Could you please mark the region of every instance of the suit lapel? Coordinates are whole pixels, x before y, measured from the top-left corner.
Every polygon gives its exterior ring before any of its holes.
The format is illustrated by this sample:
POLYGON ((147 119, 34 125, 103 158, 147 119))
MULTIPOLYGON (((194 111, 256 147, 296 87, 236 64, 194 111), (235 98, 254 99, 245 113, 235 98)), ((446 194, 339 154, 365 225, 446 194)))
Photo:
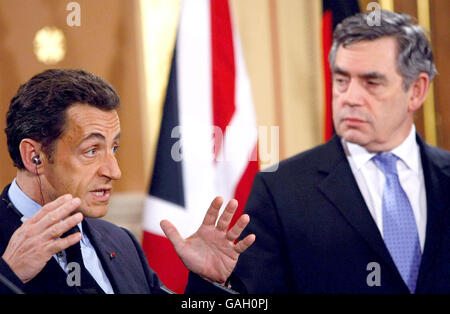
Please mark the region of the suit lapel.
POLYGON ((48 294, 46 293, 55 294, 80 294, 79 290, 75 287, 72 287, 67 284, 67 275, 55 259, 54 257, 51 257, 44 268, 40 271, 38 275, 32 279, 32 280, 25 284, 25 293, 38 294, 48 294))
POLYGON ((14 212, 12 208, 7 207, 12 205, 8 196, 8 192, 10 185, 8 185, 2 193, 0 201, 1 202, 0 209, 1 207, 0 218, 0 224, 1 226, 0 231, 3 236, 2 238, 8 240, 5 244, 5 248, 15 230, 19 228, 22 224, 18 215, 14 212))
POLYGON ((124 277, 124 265, 120 262, 124 258, 128 258, 125 256, 121 256, 120 248, 109 238, 104 236, 101 232, 98 231, 92 223, 89 218, 85 218, 83 222, 83 232, 85 229, 91 243, 95 249, 102 266, 113 288, 115 294, 119 293, 123 293, 127 291, 127 282, 124 277))
MULTIPOLYGON (((25 284, 24 291, 26 293, 52 293, 57 294, 61 293, 68 294, 74 294, 79 292, 73 287, 68 286, 66 280, 67 276, 61 267, 52 256, 47 263, 37 276, 27 283, 25 284)), ((22 224, 18 215, 14 211, 13 209, 8 207, 10 203, 12 205, 8 196, 8 192, 10 185, 8 185, 4 190, 1 196, 0 215, 0 225, 1 239, 5 239, 7 243, 2 243, 5 249, 12 235, 22 224)))
POLYGON ((425 243, 419 274, 417 287, 419 288, 424 279, 426 274, 429 273, 432 267, 433 261, 438 253, 438 249, 442 246, 442 234, 444 234, 444 223, 446 220, 444 217, 446 210, 448 211, 450 204, 448 194, 450 190, 450 174, 444 172, 443 167, 436 159, 432 157, 432 148, 425 144, 418 135, 417 140, 421 149, 421 156, 425 183, 427 202, 427 221, 425 243))
POLYGON ((341 213, 346 220, 365 241, 394 271, 398 273, 397 269, 385 245, 378 228, 370 213, 368 208, 360 191, 344 152, 339 137, 335 136, 326 144, 328 151, 324 155, 326 158, 319 167, 319 171, 327 176, 317 186, 325 196, 341 213))

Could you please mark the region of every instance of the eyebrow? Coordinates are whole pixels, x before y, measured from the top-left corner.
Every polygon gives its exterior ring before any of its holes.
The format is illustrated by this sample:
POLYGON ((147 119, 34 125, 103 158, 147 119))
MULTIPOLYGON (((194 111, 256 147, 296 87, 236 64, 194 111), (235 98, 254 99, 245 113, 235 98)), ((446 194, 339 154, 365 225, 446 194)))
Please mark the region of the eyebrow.
MULTIPOLYGON (((387 81, 387 77, 383 74, 374 71, 374 72, 363 73, 358 75, 359 78, 366 79, 375 79, 383 81, 383 82, 387 81)), ((334 67, 332 70, 333 74, 337 74, 350 77, 350 73, 338 67, 334 67)))
POLYGON ((378 72, 368 72, 370 73, 366 73, 359 75, 359 77, 368 80, 373 79, 378 80, 384 82, 388 81, 387 80, 387 77, 384 75, 378 72))
MULTIPOLYGON (((82 139, 81 143, 82 143, 88 140, 96 138, 102 141, 106 141, 106 139, 104 135, 98 132, 93 132, 95 133, 91 133, 84 138, 82 139)), ((121 136, 121 132, 120 132, 114 137, 113 141, 115 141, 119 140, 121 136)))
POLYGON ((336 66, 332 68, 332 72, 333 74, 337 74, 345 76, 350 76, 349 72, 346 71, 336 66))

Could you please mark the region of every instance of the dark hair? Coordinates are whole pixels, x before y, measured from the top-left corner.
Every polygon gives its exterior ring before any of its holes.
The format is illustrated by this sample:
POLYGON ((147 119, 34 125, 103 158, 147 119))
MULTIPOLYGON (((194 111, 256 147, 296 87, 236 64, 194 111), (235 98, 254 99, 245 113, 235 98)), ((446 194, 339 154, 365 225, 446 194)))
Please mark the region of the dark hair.
POLYGON ((338 25, 335 30, 333 36, 333 44, 330 52, 329 59, 331 67, 333 68, 337 51, 340 45, 344 47, 353 43, 364 41, 372 41, 384 37, 391 36, 396 39, 397 45, 397 69, 403 77, 403 89, 408 90, 410 85, 417 77, 422 72, 427 73, 431 82, 437 73, 433 58, 432 50, 429 42, 422 27, 412 23, 409 15, 380 10, 380 22, 378 26, 368 22, 371 13, 360 13, 347 18, 338 25))
POLYGON ((9 109, 6 116, 7 125, 5 129, 9 153, 15 166, 20 169, 25 169, 20 154, 19 145, 24 138, 29 138, 41 143, 43 151, 51 161, 55 140, 59 138, 65 129, 65 114, 68 108, 75 103, 86 104, 105 111, 117 109, 120 104, 119 96, 113 87, 101 78, 82 70, 58 69, 50 69, 33 76, 29 81, 19 87, 17 93, 11 100, 9 109))

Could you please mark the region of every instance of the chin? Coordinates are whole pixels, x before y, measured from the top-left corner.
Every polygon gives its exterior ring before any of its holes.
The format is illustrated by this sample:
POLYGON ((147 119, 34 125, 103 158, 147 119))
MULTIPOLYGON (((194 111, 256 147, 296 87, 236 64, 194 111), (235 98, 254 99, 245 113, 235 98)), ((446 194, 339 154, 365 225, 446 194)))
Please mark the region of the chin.
POLYGON ((363 145, 364 141, 364 136, 362 136, 361 132, 358 131, 353 129, 348 129, 341 132, 337 131, 337 134, 343 139, 348 142, 355 143, 353 144, 363 145))
POLYGON ((94 218, 99 218, 103 217, 107 214, 108 208, 108 204, 100 205, 89 205, 83 208, 82 211, 82 212, 85 217, 94 218))
POLYGON ((347 137, 343 137, 345 141, 346 140, 348 142, 359 145, 364 147, 367 142, 358 137, 354 136, 345 136, 347 137))

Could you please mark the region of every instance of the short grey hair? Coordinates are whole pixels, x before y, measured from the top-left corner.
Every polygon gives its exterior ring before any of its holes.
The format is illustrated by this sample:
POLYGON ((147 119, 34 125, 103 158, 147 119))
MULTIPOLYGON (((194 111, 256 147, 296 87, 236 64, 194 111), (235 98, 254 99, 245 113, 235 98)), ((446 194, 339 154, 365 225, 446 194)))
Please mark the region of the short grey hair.
POLYGON ((396 39, 397 45, 397 69, 403 77, 403 89, 408 90, 412 82, 417 78, 420 73, 427 73, 431 82, 437 73, 433 58, 432 48, 422 27, 416 24, 413 24, 409 15, 382 10, 380 10, 380 21, 379 25, 370 26, 368 22, 370 18, 369 13, 360 13, 347 18, 337 25, 333 35, 333 43, 328 57, 332 71, 335 65, 335 60, 338 48, 342 45, 344 47, 353 43, 376 40, 385 37, 392 37, 396 39))

